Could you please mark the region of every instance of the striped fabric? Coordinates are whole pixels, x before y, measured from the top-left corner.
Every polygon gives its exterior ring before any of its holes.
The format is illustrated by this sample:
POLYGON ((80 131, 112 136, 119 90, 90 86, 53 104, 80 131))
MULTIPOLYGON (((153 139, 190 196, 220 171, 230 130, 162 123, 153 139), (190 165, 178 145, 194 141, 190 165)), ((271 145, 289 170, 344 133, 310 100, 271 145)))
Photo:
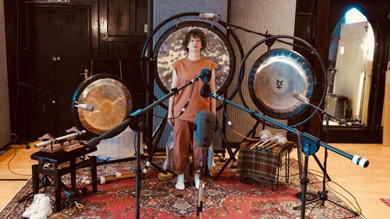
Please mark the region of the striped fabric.
POLYGON ((277 177, 276 173, 277 169, 281 166, 282 162, 282 158, 292 151, 296 146, 294 142, 287 142, 286 144, 274 147, 267 151, 263 149, 262 151, 258 151, 256 146, 253 150, 249 148, 258 142, 246 141, 240 144, 240 149, 238 159, 237 174, 242 176, 249 177, 257 181, 261 182, 268 181, 275 182, 277 177))

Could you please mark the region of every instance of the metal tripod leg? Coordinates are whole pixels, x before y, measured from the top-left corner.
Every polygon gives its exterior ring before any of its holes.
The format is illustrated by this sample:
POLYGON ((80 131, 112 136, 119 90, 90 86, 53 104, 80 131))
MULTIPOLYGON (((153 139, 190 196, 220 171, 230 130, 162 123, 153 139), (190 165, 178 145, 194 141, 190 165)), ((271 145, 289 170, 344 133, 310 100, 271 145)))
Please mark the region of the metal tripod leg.
POLYGON ((156 130, 153 134, 153 140, 149 142, 151 142, 151 147, 149 155, 147 159, 146 160, 146 164, 142 173, 142 179, 144 179, 147 171, 149 167, 149 165, 153 165, 152 166, 165 174, 168 173, 159 166, 153 163, 152 161, 154 154, 155 154, 158 143, 159 142, 164 131, 167 120, 167 115, 166 115, 159 125, 156 130))
POLYGON ((197 209, 197 215, 200 219, 202 218, 203 204, 203 168, 205 165, 205 154, 207 154, 207 148, 202 148, 202 156, 200 159, 200 167, 199 184, 198 192, 197 209))
MULTIPOLYGON (((338 206, 339 207, 344 209, 350 212, 356 216, 360 215, 359 214, 359 213, 337 203, 333 201, 328 199, 328 197, 326 187, 326 179, 328 179, 328 181, 331 181, 330 178, 327 173, 327 161, 328 153, 326 148, 325 147, 324 158, 324 164, 322 169, 323 171, 323 183, 322 181, 323 189, 318 198, 311 201, 305 204, 309 204, 318 201, 322 200, 322 206, 324 206, 326 200, 338 206)), ((320 167, 322 167, 321 165, 320 167)))
POLYGON ((302 186, 302 189, 301 206, 297 206, 292 208, 295 210, 301 207, 301 218, 304 218, 305 209, 306 205, 322 200, 322 206, 324 206, 326 200, 338 206, 339 207, 344 209, 350 212, 356 216, 360 215, 359 214, 359 213, 339 204, 333 201, 328 199, 326 187, 326 181, 329 177, 330 180, 330 178, 327 173, 327 150, 325 147, 324 164, 322 169, 323 171, 323 189, 318 198, 312 200, 308 202, 306 202, 306 190, 308 181, 307 178, 307 168, 308 162, 306 154, 305 157, 305 162, 304 179, 300 183, 304 186, 304 190, 302 186))

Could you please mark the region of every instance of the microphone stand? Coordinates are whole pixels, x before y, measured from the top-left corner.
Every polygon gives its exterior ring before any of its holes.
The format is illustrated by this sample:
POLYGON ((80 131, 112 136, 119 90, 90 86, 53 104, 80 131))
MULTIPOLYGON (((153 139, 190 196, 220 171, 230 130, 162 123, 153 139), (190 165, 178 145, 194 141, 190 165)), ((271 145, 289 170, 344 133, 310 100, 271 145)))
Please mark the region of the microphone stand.
MULTIPOLYGON (((307 180, 308 168, 309 156, 315 154, 321 146, 349 159, 354 163, 364 168, 368 167, 369 163, 368 160, 357 155, 351 155, 345 152, 335 148, 321 141, 317 138, 307 133, 302 133, 292 128, 279 123, 262 115, 257 112, 241 106, 214 93, 208 93, 211 97, 221 101, 227 103, 252 115, 268 122, 276 126, 277 126, 297 135, 298 135, 305 156, 304 163, 305 161, 305 166, 303 174, 303 179, 301 179, 301 189, 302 193, 301 202, 301 219, 305 219, 306 195, 307 188, 308 178, 307 180)), ((204 86, 208 86, 206 83, 204 86)))
POLYGON ((88 150, 94 149, 102 140, 108 137, 130 125, 131 129, 136 130, 136 168, 134 171, 136 174, 136 200, 135 215, 137 219, 139 218, 140 202, 141 185, 141 181, 142 175, 141 176, 140 155, 141 148, 140 141, 140 133, 145 130, 146 126, 143 120, 143 116, 149 111, 171 97, 176 94, 181 90, 199 80, 202 75, 196 75, 193 79, 189 81, 185 84, 178 88, 172 88, 170 93, 167 94, 161 98, 143 109, 139 109, 128 115, 128 118, 122 122, 101 135, 97 137, 91 138, 88 142, 84 143, 84 147, 88 150))
MULTIPOLYGON (((319 195, 318 198, 316 198, 306 203, 306 205, 313 203, 320 200, 322 201, 322 206, 324 206, 326 200, 327 201, 328 201, 350 212, 356 216, 360 215, 359 214, 359 213, 328 199, 328 197, 326 187, 326 179, 328 179, 328 181, 332 181, 329 176, 327 172, 327 166, 328 150, 325 146, 324 157, 324 159, 322 168, 321 168, 323 172, 322 191, 319 195)), ((331 118, 347 126, 349 126, 349 124, 341 120, 330 114, 318 107, 312 104, 307 100, 308 101, 301 101, 300 99, 301 102, 310 106, 320 111, 325 117, 326 122, 325 129, 326 135, 330 134, 329 133, 329 122, 330 118, 331 118)), ((296 206, 292 209, 296 210, 301 206, 296 206)), ((320 161, 315 160, 318 162, 320 161)))
MULTIPOLYGON (((206 158, 205 160, 204 158, 205 154, 207 154, 207 148, 202 148, 202 155, 200 159, 200 164, 199 169, 200 167, 199 184, 198 192, 197 209, 197 215, 200 219, 202 218, 203 204, 203 169, 206 164, 205 163, 206 158)), ((207 155, 205 156, 207 157, 207 155)))

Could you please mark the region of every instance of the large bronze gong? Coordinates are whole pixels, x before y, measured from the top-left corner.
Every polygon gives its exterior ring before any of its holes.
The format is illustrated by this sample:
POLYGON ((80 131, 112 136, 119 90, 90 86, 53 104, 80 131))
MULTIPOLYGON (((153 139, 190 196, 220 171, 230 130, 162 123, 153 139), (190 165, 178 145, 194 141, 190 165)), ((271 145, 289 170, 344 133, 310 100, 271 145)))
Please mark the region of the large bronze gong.
MULTIPOLYGON (((122 122, 133 110, 132 95, 124 82, 118 76, 110 74, 97 74, 90 77, 80 84, 73 95, 72 110, 74 121, 79 129, 86 130, 88 135, 95 136, 100 135, 114 127, 116 125, 122 122), (78 104, 86 104, 95 108, 91 111, 89 111, 75 107, 78 104)), ((113 137, 124 130, 118 130, 118 132, 114 135, 108 137, 113 137)))
POLYGON ((293 51, 282 49, 276 49, 267 52, 258 58, 251 69, 248 81, 248 86, 251 98, 253 102, 260 111, 271 117, 279 119, 289 119, 299 115, 307 106, 292 96, 296 93, 300 94, 310 100, 312 96, 315 84, 315 80, 312 68, 306 59, 297 53, 293 51))
POLYGON ((234 77, 235 67, 235 55, 232 46, 224 33, 217 27, 209 23, 201 21, 186 21, 177 24, 166 31, 159 39, 155 48, 154 54, 157 58, 157 68, 155 74, 155 78, 157 83, 163 92, 168 93, 171 88, 171 83, 172 73, 171 64, 180 59, 184 58, 187 55, 181 45, 184 39, 184 35, 190 30, 196 28, 200 29, 206 34, 207 42, 207 46, 205 51, 202 51, 202 56, 207 57, 217 63, 215 80, 217 93, 220 94, 224 93, 234 77))

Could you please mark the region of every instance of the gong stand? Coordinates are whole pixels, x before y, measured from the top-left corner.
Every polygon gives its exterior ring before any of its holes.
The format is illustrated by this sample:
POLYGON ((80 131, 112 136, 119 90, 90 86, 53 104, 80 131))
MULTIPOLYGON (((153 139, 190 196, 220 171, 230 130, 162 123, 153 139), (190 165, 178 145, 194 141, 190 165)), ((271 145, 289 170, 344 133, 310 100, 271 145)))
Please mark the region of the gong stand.
MULTIPOLYGON (((176 26, 190 22, 197 22, 200 26, 194 25, 197 27, 206 28, 202 25, 209 25, 213 26, 212 22, 216 22, 226 29, 226 32, 230 35, 237 45, 239 51, 242 59, 244 54, 243 49, 238 38, 232 29, 229 28, 228 24, 221 21, 218 18, 208 19, 207 18, 208 22, 199 20, 194 20, 186 22, 182 22, 180 19, 183 17, 192 16, 199 16, 203 13, 197 12, 187 12, 172 16, 163 21, 153 29, 149 35, 144 45, 141 56, 141 72, 147 71, 150 76, 150 68, 145 69, 142 62, 147 59, 146 57, 146 53, 154 36, 160 29, 173 20, 177 19, 178 21, 176 26), (203 23, 201 26, 200 23, 203 23)), ((155 136, 153 136, 150 142, 147 138, 146 142, 152 147, 150 149, 148 146, 149 157, 146 163, 146 168, 151 164, 154 165, 151 161, 156 149, 158 143, 165 126, 166 122, 165 118, 159 125, 158 130, 154 132, 155 136)), ((244 77, 244 69, 241 69, 236 88, 233 91, 228 98, 232 99, 239 90, 244 77)), ((219 128, 219 132, 226 147, 230 156, 236 161, 235 157, 231 155, 234 155, 221 128, 219 128)), ((145 86, 149 89, 151 93, 153 92, 152 88, 152 84, 153 78, 145 78, 144 75, 148 75, 143 73, 141 75, 145 86)), ((160 44, 160 41, 166 33, 170 31, 171 28, 169 28, 156 43, 156 47, 153 52, 151 60, 156 60, 160 58, 156 55, 157 49, 160 44)), ((164 92, 170 91, 168 87, 163 86, 163 83, 160 78, 156 76, 156 82, 164 92)), ((227 79, 228 83, 221 86, 226 89, 230 81, 227 79)), ((234 60, 232 63, 235 63, 235 58, 234 53, 233 56, 229 56, 234 60)), ((223 41, 220 35, 217 34, 218 30, 217 32, 211 31, 215 34, 219 36, 222 41, 223 41)), ((163 104, 160 106, 167 110, 167 106, 163 104)), ((230 66, 231 70, 235 71, 235 66, 230 66)), ((165 173, 167 172, 158 167, 158 169, 165 173)), ((222 108, 222 106, 218 106, 217 109, 218 110, 222 108)), ((154 99, 159 99, 152 94, 154 99)), ((225 78, 230 78, 232 79, 234 78, 229 76, 225 78)), ((228 44, 231 46, 229 42, 223 42, 228 44)), ((221 89, 221 93, 224 93, 223 89, 221 89)), ((148 129, 152 129, 151 125, 148 129)), ((144 174, 145 173, 147 169, 144 170, 144 174)))
MULTIPOLYGON (((256 117, 285 130, 297 135, 303 150, 305 156, 304 161, 304 166, 303 177, 300 182, 302 195, 301 200, 301 219, 305 219, 306 195, 308 179, 307 178, 308 172, 309 156, 315 154, 321 146, 349 159, 355 164, 365 168, 370 164, 368 160, 357 155, 351 155, 345 152, 335 148, 321 141, 317 138, 307 133, 302 133, 292 128, 279 123, 262 115, 257 112, 241 106, 229 100, 225 99, 217 94, 209 93, 210 96, 225 103, 227 103, 256 117)), ((206 83, 204 86, 208 86, 206 83)))
MULTIPOLYGON (((229 156, 229 157, 218 173, 214 178, 215 180, 219 180, 218 179, 225 169, 229 164, 231 161, 236 162, 236 161, 235 157, 238 152, 240 148, 239 147, 235 149, 234 153, 229 146, 228 148, 229 156), (230 148, 230 152, 229 150, 230 148)), ((254 134, 260 122, 258 119, 256 123, 253 127, 246 135, 246 137, 248 137, 252 134, 254 134)), ((218 125, 218 119, 217 122, 217 126, 218 130, 221 135, 222 141, 227 145, 228 145, 228 141, 225 136, 222 132, 222 130, 218 125)), ((244 138, 241 142, 241 143, 245 141, 246 141, 247 138, 244 138)))
MULTIPOLYGON (((266 38, 273 37, 274 35, 268 33, 268 31, 267 30, 265 34, 263 33, 262 33, 247 29, 240 26, 237 26, 226 22, 220 21, 218 22, 225 26, 233 27, 236 29, 240 29, 245 31, 251 33, 262 36, 266 38)), ((286 41, 274 38, 273 38, 269 44, 271 45, 269 45, 267 44, 268 47, 272 46, 275 41, 277 41, 285 44, 288 45, 296 47, 307 50, 311 51, 310 50, 310 49, 298 45, 293 43, 290 43, 286 41)))
POLYGON ((142 109, 139 109, 130 114, 127 119, 120 123, 101 135, 93 138, 84 144, 85 150, 91 150, 97 147, 97 146, 102 140, 107 138, 118 132, 118 130, 122 130, 126 127, 130 125, 130 129, 136 130, 136 168, 134 171, 136 174, 136 210, 135 215, 137 219, 139 218, 140 201, 141 185, 141 177, 140 152, 141 152, 140 133, 146 129, 146 124, 142 121, 145 114, 172 96, 176 94, 181 90, 199 80, 200 76, 199 74, 185 84, 178 88, 171 89, 171 92, 164 96, 160 99, 154 102, 148 106, 142 109))
POLYGON ((150 142, 151 148, 148 152, 148 154, 149 154, 145 164, 144 169, 142 172, 142 179, 144 179, 148 170, 149 166, 151 165, 155 168, 161 172, 163 172, 165 175, 167 172, 168 171, 163 169, 158 165, 154 164, 152 161, 152 159, 155 153, 158 146, 158 142, 159 142, 162 136, 165 126, 167 122, 167 116, 166 114, 164 118, 161 122, 154 133, 153 134, 152 139, 150 142))

